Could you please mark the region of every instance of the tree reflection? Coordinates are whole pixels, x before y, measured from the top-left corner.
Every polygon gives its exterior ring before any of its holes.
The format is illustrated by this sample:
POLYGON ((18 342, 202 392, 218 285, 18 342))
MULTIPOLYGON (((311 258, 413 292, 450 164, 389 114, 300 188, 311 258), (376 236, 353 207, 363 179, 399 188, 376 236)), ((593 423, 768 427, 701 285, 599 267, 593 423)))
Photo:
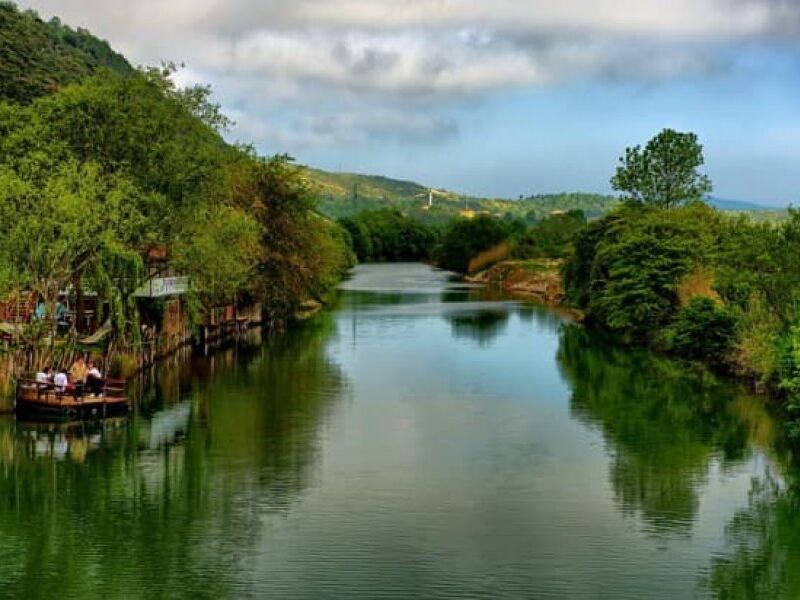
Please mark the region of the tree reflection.
POLYGON ((475 341, 481 346, 487 345, 505 331, 509 317, 509 312, 506 308, 495 309, 455 312, 445 315, 450 324, 453 336, 457 338, 463 338, 475 341))
POLYGON ((323 317, 299 331, 276 339, 245 356, 235 348, 208 359, 163 366, 148 393, 146 411, 133 413, 126 422, 94 430, 54 430, 51 426, 23 427, 9 420, 0 423, 0 535, 3 541, 0 587, 12 597, 72 596, 151 597, 198 594, 208 598, 236 595, 232 576, 259 538, 264 511, 278 511, 295 502, 308 483, 317 454, 319 426, 345 385, 339 369, 326 357, 325 342, 331 330, 331 318, 323 317))
POLYGON ((705 482, 712 457, 719 457, 723 469, 746 458, 750 441, 756 436, 761 443, 772 437, 771 421, 757 400, 749 398, 736 387, 722 383, 706 370, 661 358, 645 350, 619 349, 578 327, 571 326, 564 329, 558 354, 559 365, 572 388, 571 409, 577 417, 601 430, 612 452, 610 479, 620 510, 627 514, 640 514, 653 533, 688 532, 697 515, 699 499, 698 490, 705 482))
POLYGON ((718 598, 729 599, 764 598, 775 599, 800 597, 800 499, 800 490, 796 482, 787 489, 773 474, 768 473, 763 479, 754 479, 750 490, 748 507, 738 512, 726 527, 726 551, 713 559, 709 573, 702 581, 702 587, 718 598))

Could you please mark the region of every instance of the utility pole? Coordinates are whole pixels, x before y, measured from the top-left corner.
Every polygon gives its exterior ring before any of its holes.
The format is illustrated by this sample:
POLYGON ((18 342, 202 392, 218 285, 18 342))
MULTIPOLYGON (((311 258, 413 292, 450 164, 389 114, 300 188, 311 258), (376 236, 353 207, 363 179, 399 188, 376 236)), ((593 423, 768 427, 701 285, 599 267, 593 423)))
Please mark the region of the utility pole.
POLYGON ((358 182, 355 182, 353 187, 352 206, 353 210, 353 214, 357 213, 358 191, 358 182))

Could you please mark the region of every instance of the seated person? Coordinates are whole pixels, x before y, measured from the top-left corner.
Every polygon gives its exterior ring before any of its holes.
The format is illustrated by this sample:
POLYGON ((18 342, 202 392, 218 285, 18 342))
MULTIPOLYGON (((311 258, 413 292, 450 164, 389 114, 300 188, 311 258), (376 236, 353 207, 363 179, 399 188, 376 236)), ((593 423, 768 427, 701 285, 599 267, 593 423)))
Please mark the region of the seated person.
POLYGON ((98 395, 102 394, 104 382, 101 372, 94 362, 89 362, 86 383, 86 387, 92 395, 98 395))
POLYGON ((88 367, 82 355, 78 355, 69 372, 70 380, 74 387, 75 395, 76 399, 83 395, 88 372, 88 367))
POLYGON ((52 383, 51 379, 52 373, 50 367, 45 367, 37 373, 35 378, 38 389, 43 390, 52 388, 52 383))
POLYGON ((67 390, 68 384, 68 378, 66 373, 60 370, 56 374, 54 378, 54 386, 56 394, 63 394, 67 390))

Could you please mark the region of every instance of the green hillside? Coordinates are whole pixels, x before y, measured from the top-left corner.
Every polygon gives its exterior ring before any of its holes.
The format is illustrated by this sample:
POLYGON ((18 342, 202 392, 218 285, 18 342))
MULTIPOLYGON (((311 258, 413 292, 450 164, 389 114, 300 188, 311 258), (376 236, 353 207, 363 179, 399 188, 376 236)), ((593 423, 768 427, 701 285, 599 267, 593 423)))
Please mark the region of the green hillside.
MULTIPOLYGON (((324 171, 308 167, 307 173, 314 186, 316 195, 322 212, 334 218, 348 216, 362 210, 395 207, 406 214, 430 223, 443 222, 455 216, 472 215, 483 212, 506 218, 518 218, 530 221, 538 220, 554 212, 581 209, 589 219, 601 216, 617 205, 619 201, 615 196, 580 192, 568 193, 538 194, 516 200, 476 197, 443 190, 435 190, 432 209, 427 207, 429 188, 419 183, 380 176, 324 171)), ((788 211, 777 208, 769 208, 744 202, 726 201, 722 205, 718 199, 709 198, 709 203, 727 212, 745 214, 756 222, 779 222, 787 219, 788 211)))
POLYGON ((604 195, 583 193, 567 193, 538 195, 519 200, 475 197, 438 189, 433 198, 433 207, 427 208, 429 189, 419 183, 379 176, 344 173, 334 173, 308 168, 308 175, 314 185, 321 209, 325 213, 333 217, 347 216, 361 210, 381 208, 392 206, 408 214, 429 222, 444 221, 458 215, 485 212, 499 216, 532 220, 541 218, 553 212, 581 209, 590 217, 602 215, 616 204, 616 198, 604 195))
POLYGON ((98 39, 82 28, 74 29, 62 24, 57 18, 45 23, 34 11, 20 11, 12 2, 0 2, 0 100, 22 103, 26 103, 39 96, 50 93, 62 86, 77 81, 101 68, 109 68, 121 74, 128 74, 134 70, 124 57, 114 51, 106 41, 98 39))

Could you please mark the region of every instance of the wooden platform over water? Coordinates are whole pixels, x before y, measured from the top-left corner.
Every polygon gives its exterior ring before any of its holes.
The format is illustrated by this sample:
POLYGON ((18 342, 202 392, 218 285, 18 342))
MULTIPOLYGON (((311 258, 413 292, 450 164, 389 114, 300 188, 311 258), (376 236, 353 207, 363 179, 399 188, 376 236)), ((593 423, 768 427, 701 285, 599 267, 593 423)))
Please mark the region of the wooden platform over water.
POLYGON ((16 411, 22 413, 64 418, 77 418, 102 417, 127 411, 129 406, 123 383, 115 381, 107 383, 102 394, 96 395, 85 393, 79 396, 69 391, 57 392, 53 389, 42 389, 41 385, 31 380, 23 380, 18 383, 16 393, 16 411))

